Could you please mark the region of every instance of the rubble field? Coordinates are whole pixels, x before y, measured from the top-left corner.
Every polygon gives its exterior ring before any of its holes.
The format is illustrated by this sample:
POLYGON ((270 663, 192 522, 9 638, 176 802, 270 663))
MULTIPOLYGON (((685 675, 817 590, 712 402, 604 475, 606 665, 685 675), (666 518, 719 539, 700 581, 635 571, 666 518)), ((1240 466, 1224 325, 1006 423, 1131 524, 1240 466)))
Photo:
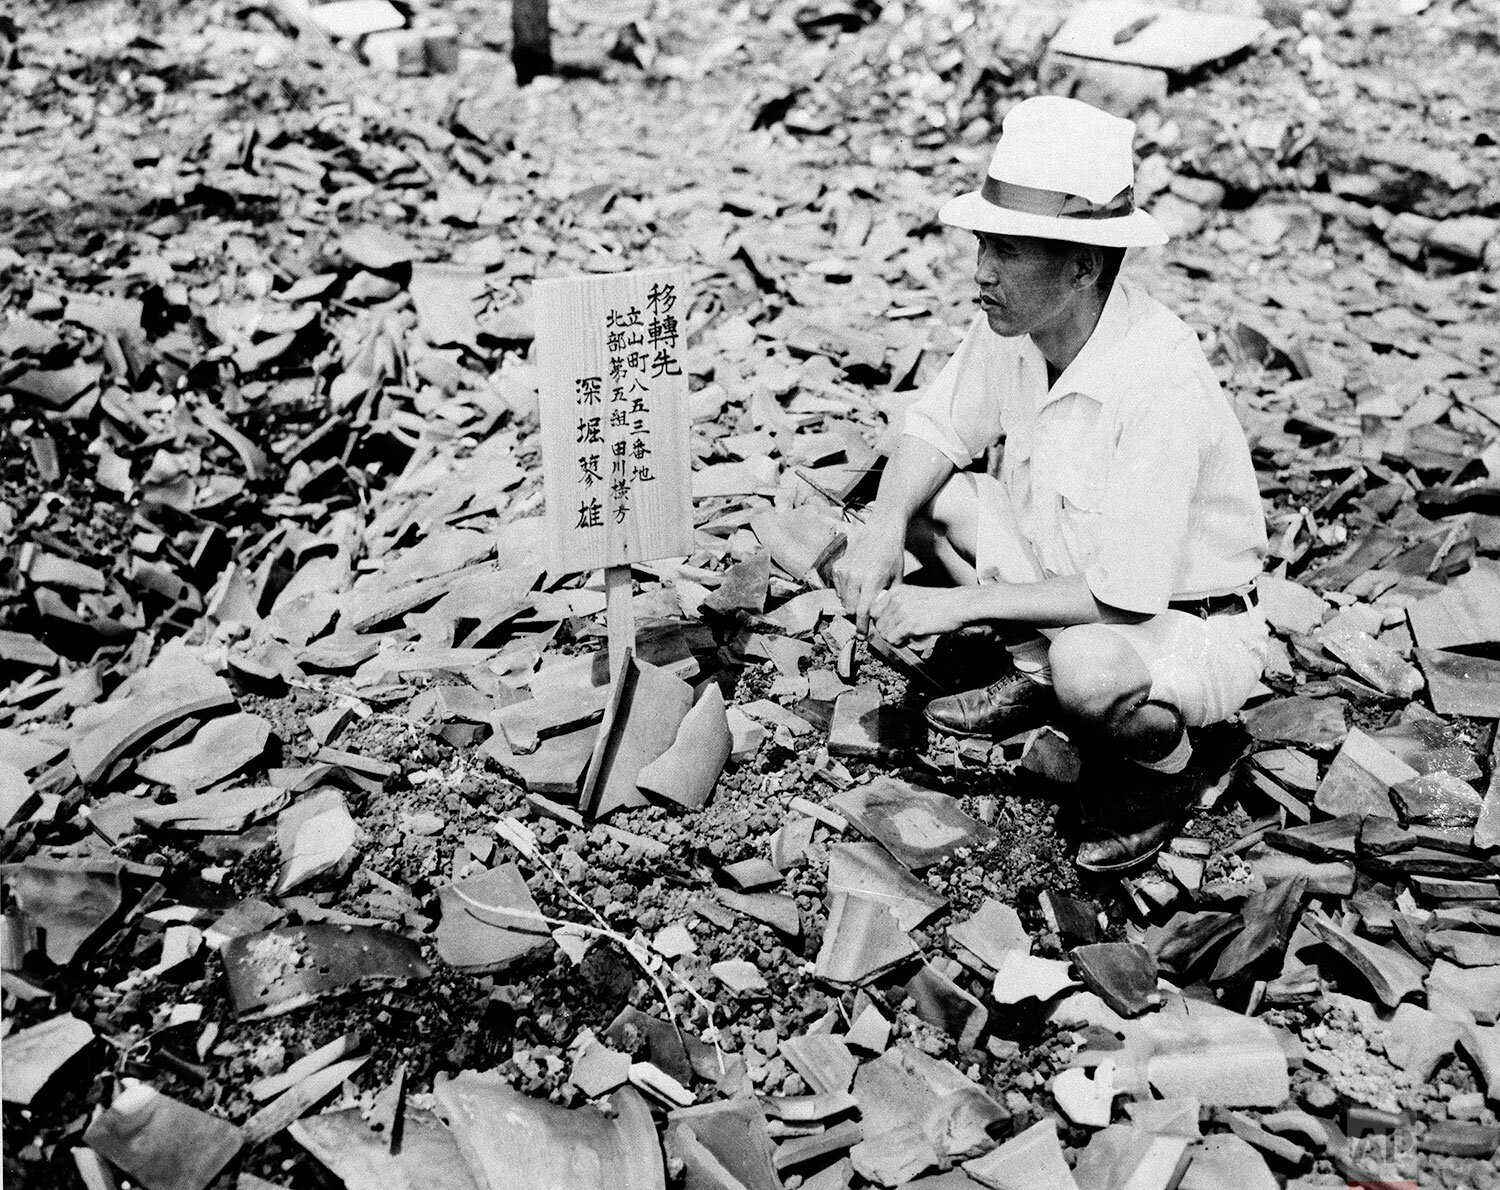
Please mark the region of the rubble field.
POLYGON ((1226 0, 1158 10, 1128 3, 551 3, 555 73, 516 85, 508 4, 281 0, 22 1, 0 19, 0 951, 4 1179, 15 1187, 562 1190, 962 1190, 1301 1190, 1359 1184, 1500 1188, 1500 7, 1494 0, 1226 0), (914 652, 860 636, 825 579, 905 409, 973 319, 972 244, 934 214, 983 170, 1007 107, 1041 90, 1076 94, 1137 120, 1137 195, 1175 237, 1124 268, 1195 327, 1250 439, 1272 543, 1259 594, 1275 635, 1264 682, 1242 714, 1198 738, 1199 802, 1161 856, 1123 879, 1087 878, 1070 864, 1080 806, 1111 791, 1059 728, 992 743, 929 734, 920 707, 996 661, 978 636, 914 652), (671 264, 684 268, 695 552, 633 567, 634 652, 611 683, 602 577, 551 573, 541 488, 533 282, 671 264))

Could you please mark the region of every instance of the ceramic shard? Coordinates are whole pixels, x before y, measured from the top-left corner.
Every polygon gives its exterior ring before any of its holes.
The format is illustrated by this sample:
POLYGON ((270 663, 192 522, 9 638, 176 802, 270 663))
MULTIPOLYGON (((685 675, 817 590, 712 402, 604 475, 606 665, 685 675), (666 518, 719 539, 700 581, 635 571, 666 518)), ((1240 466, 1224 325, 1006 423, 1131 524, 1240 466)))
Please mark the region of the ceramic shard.
POLYGON ((1272 885, 1266 892, 1251 895, 1242 910, 1243 928, 1224 949, 1210 978, 1214 983, 1241 982, 1254 978, 1261 963, 1284 952, 1301 909, 1302 901, 1307 891, 1307 880, 1301 876, 1272 885))
POLYGON ((1160 1012, 1129 1023, 1125 1052, 1120 1057, 1122 1068, 1129 1062, 1140 1063, 1151 1086, 1165 1098, 1191 1096, 1208 1105, 1278 1107, 1290 1094, 1287 1058, 1273 1032, 1266 1023, 1202 1002, 1174 999, 1160 1012))
POLYGON ((1243 929, 1244 921, 1240 914, 1219 911, 1177 912, 1165 924, 1148 926, 1143 943, 1156 959, 1160 967, 1180 979, 1188 975, 1215 950, 1243 929))
POLYGON ((608 686, 586 686, 565 688, 508 705, 493 713, 489 720, 492 729, 505 740, 513 754, 526 755, 535 752, 544 739, 567 734, 598 722, 603 716, 609 695, 608 686))
POLYGON ((975 846, 993 837, 993 831, 965 813, 952 797, 890 778, 879 778, 871 784, 850 789, 830 800, 830 805, 862 831, 885 846, 896 859, 918 872, 964 847, 975 846))
POLYGON ((1362 631, 1348 629, 1336 630, 1331 628, 1323 637, 1323 648, 1344 663, 1361 679, 1391 697, 1409 701, 1422 687, 1424 680, 1420 671, 1391 648, 1362 631))
POLYGON ((480 1190, 451 1132, 432 1112, 407 1106, 402 1118, 400 1148, 393 1153, 385 1136, 370 1130, 356 1107, 300 1119, 289 1126, 290 1136, 345 1183, 346 1190, 480 1190))
POLYGON ((140 1183, 147 1190, 203 1190, 238 1152, 243 1144, 242 1131, 231 1123, 170 1098, 143 1083, 128 1078, 110 1106, 90 1124, 83 1137, 86 1144, 140 1183))
POLYGON ((1113 1080, 1114 1063, 1106 1060, 1097 1067, 1092 1076, 1084 1069, 1075 1067, 1062 1071, 1052 1079, 1049 1088, 1060 1110, 1075 1124, 1098 1128, 1109 1125, 1116 1091, 1113 1080))
POLYGON ((834 845, 829 851, 828 878, 827 885, 830 893, 855 895, 880 902, 888 908, 902 929, 915 929, 942 910, 947 901, 900 865, 878 843, 863 842, 834 845))
POLYGON ((258 1111, 243 1123, 242 1130, 246 1144, 259 1145, 282 1131, 326 1099, 368 1062, 368 1055, 341 1060, 311 1073, 258 1111))
POLYGON ((357 855, 358 828, 349 812, 342 793, 334 789, 324 789, 306 796, 282 811, 278 818, 277 839, 283 862, 274 892, 279 896, 331 872, 339 872, 348 866, 357 855))
POLYGON ((220 950, 233 1004, 242 1019, 256 1019, 282 1014, 327 995, 355 986, 427 977, 431 973, 413 941, 370 926, 340 926, 325 922, 308 922, 299 926, 283 927, 229 939, 220 950))
POLYGON ((1393 1009, 1405 997, 1421 990, 1425 973, 1422 966, 1403 953, 1356 936, 1342 929, 1320 914, 1310 912, 1303 920, 1321 940, 1358 972, 1382 1003, 1393 1009))
POLYGON ((105 704, 86 726, 76 723, 71 755, 76 770, 86 785, 98 783, 116 762, 143 741, 190 716, 233 705, 235 699, 227 683, 183 649, 163 653, 139 678, 131 694, 105 704))
POLYGON ((63 1015, 6 1035, 0 1050, 0 1090, 5 1101, 26 1108, 58 1073, 94 1041, 94 1030, 88 1023, 70 1015, 63 1015))
POLYGON ((764 923, 791 938, 801 936, 801 920, 796 899, 788 894, 767 892, 753 893, 742 893, 727 889, 717 889, 714 896, 728 908, 764 923))
POLYGON ((1296 696, 1263 703, 1244 714, 1245 729, 1256 739, 1265 743, 1300 744, 1316 748, 1330 747, 1343 739, 1347 733, 1346 706, 1340 699, 1296 696))
POLYGON ((1424 1008, 1405 1002, 1398 1005, 1391 1019, 1384 1026, 1387 1035, 1386 1054, 1399 1066, 1424 1081, 1430 1079, 1439 1064, 1453 1052, 1463 1032, 1463 1027, 1424 1008))
POLYGON ((250 764, 263 754, 271 734, 271 724, 257 715, 241 712, 206 721, 188 743, 152 756, 136 765, 137 774, 145 779, 176 789, 195 791, 217 783, 250 764))
POLYGON ((855 1074, 857 1063, 844 1040, 828 1034, 811 1033, 798 1037, 784 1039, 779 1046, 779 1052, 817 1094, 834 1094, 848 1091, 855 1074))
POLYGON ((920 953, 885 904, 857 895, 835 893, 823 941, 816 963, 817 976, 837 984, 853 985, 865 983, 920 953))
POLYGON ((648 1108, 636 1092, 627 1087, 611 1095, 614 1119, 589 1106, 571 1110, 520 1094, 495 1074, 466 1071, 433 1087, 438 1111, 452 1130, 460 1150, 484 1190, 664 1190, 665 1180, 661 1151, 648 1108))
POLYGON ((1462 715, 1493 719, 1500 718, 1500 661, 1442 650, 1417 649, 1417 660, 1428 680, 1429 696, 1434 711, 1441 715, 1462 715))
POLYGON ((988 1022, 988 1012, 981 1003, 940 970, 930 964, 925 964, 906 985, 907 996, 913 1000, 915 1014, 929 1024, 941 1029, 958 1043, 960 1052, 973 1049, 988 1022))
POLYGON ((236 832, 284 807, 290 797, 290 791, 272 786, 260 786, 229 789, 191 796, 166 805, 148 804, 133 812, 136 821, 146 825, 177 831, 236 832))
POLYGON ((873 683, 863 683, 839 694, 836 699, 828 739, 828 750, 831 755, 867 759, 874 759, 894 753, 908 744, 910 737, 907 722, 897 708, 885 706, 879 686, 873 683))
POLYGON ((665 1141, 667 1157, 681 1162, 685 1170, 684 1190, 781 1190, 782 1183, 774 1164, 774 1146, 768 1131, 765 1113, 754 1099, 745 1099, 676 1109, 668 1114, 665 1141))
POLYGON ((562 799, 570 805, 576 802, 598 738, 597 726, 543 738, 533 753, 514 754, 499 735, 493 736, 481 746, 481 751, 522 784, 530 793, 562 799))
POLYGON ((1075 948, 1069 953, 1085 984, 1098 995, 1115 1011, 1126 1017, 1137 1016, 1163 1001, 1157 986, 1157 971, 1155 959, 1143 945, 1129 943, 1098 943, 1075 948))
POLYGON ((1026 999, 1049 1000, 1077 982, 1073 977, 1068 963, 1029 955, 1019 951, 1012 951, 1004 955, 997 971, 992 990, 993 997, 999 1004, 1014 1004, 1026 999))
POLYGON ((501 971, 530 953, 550 947, 549 924, 540 920, 541 913, 517 865, 508 862, 438 889, 442 913, 437 933, 437 952, 448 965, 474 975, 501 971))
POLYGON ((623 1086, 629 1079, 631 1060, 630 1055, 610 1049, 596 1041, 591 1041, 575 1058, 570 1075, 570 1081, 589 1098, 596 1098, 623 1086))
POLYGON ((915 1125, 905 1124, 891 1130, 867 1133, 866 1137, 850 1150, 850 1159, 854 1172, 871 1184, 884 1187, 895 1187, 907 1184, 927 1169, 937 1164, 938 1154, 931 1144, 915 1125))
POLYGON ((1279 1184, 1267 1166, 1264 1158, 1247 1142, 1231 1134, 1218 1134, 1209 1137, 1192 1150, 1188 1167, 1178 1184, 1177 1190, 1276 1190, 1279 1184))
POLYGON ((1092 0, 1073 11, 1051 42, 1050 50, 1091 59, 1187 73, 1250 47, 1272 28, 1262 17, 1233 15, 1150 6, 1134 0, 1092 0))
POLYGON ((991 898, 986 898, 974 915, 964 922, 948 927, 947 932, 951 939, 968 950, 992 969, 996 968, 1009 951, 1019 950, 1029 954, 1032 942, 1014 909, 991 898))
POLYGON ((1401 822, 1407 826, 1474 827, 1483 808, 1483 800, 1477 791, 1465 781, 1446 773, 1428 773, 1393 786, 1392 795, 1401 822))
POLYGON ((1389 793, 1393 786, 1418 777, 1417 773, 1363 732, 1355 729, 1350 731, 1319 787, 1314 800, 1318 809, 1333 817, 1350 814, 1375 814, 1396 817, 1389 793))
POLYGON ((675 674, 629 657, 614 684, 581 793, 581 808, 588 814, 601 818, 617 809, 646 805, 646 798, 635 788, 642 769, 669 750, 693 702, 691 687, 675 674))
POLYGON ((1055 1119, 1046 1118, 1028 1128, 984 1156, 964 1162, 963 1169, 973 1179, 991 1190, 1079 1190, 1062 1152, 1055 1119))
POLYGON ((1130 1125, 1114 1124, 1096 1134, 1080 1154, 1074 1169, 1074 1178, 1081 1190, 1169 1190, 1176 1185, 1187 1163, 1190 1141, 1184 1137, 1156 1135, 1130 1125))
POLYGON ((68 964, 85 952, 122 906, 120 865, 114 861, 51 860, 34 857, 20 864, 0 865, 0 880, 8 889, 27 929, 41 931, 42 949, 49 961, 60 966, 68 964))
POLYGON ((1432 650, 1452 649, 1495 642, 1500 631, 1500 567, 1490 560, 1476 559, 1473 568, 1451 581, 1436 594, 1412 604, 1407 611, 1413 637, 1422 648, 1432 650))
POLYGON ((691 810, 700 808, 707 802, 732 751, 733 741, 722 692, 716 683, 710 683, 684 716, 671 745, 657 758, 640 769, 636 782, 638 790, 691 810))

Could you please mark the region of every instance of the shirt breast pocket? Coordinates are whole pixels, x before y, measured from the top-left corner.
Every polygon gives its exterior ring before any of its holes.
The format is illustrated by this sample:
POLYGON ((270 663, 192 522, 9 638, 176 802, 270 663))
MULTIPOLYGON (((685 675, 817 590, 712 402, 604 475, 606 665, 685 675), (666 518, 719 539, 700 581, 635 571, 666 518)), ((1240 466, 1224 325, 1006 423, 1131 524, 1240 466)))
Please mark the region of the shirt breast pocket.
POLYGON ((1099 530, 1103 517, 1105 494, 1103 474, 1090 474, 1077 468, 1068 468, 1057 476, 1058 508, 1058 531, 1067 561, 1065 572, 1078 572, 1087 567, 1099 553, 1099 530))
POLYGON ((1101 413, 1097 403, 1080 395, 1070 395, 1057 399, 1045 409, 1038 421, 1034 446, 1034 461, 1038 481, 1062 497, 1065 506, 1088 512, 1100 512, 1103 506, 1105 473, 1109 460, 1102 435, 1101 413))
POLYGON ((1069 468, 1060 469, 1056 479, 1057 489, 1064 513, 1076 513, 1086 515, 1099 515, 1103 511, 1105 488, 1104 475, 1079 468, 1069 468))

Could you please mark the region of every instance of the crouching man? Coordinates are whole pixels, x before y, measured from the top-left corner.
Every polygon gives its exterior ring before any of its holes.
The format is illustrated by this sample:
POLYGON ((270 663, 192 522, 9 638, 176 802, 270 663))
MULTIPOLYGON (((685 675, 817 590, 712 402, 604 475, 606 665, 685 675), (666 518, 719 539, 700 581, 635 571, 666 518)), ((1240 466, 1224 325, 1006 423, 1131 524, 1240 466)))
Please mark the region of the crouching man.
POLYGON ((939 218, 978 236, 975 281, 982 312, 941 374, 912 406, 868 517, 835 571, 836 589, 859 624, 896 644, 979 625, 991 625, 1006 639, 1011 661, 985 685, 931 702, 925 717, 940 732, 999 739, 1053 720, 1066 728, 1105 779, 1085 783, 1085 835, 1076 862, 1093 872, 1125 869, 1155 853, 1176 828, 1192 790, 1183 775, 1193 751, 1188 729, 1223 720, 1239 710, 1262 674, 1267 633, 1253 589, 1266 549, 1264 518, 1246 439, 1190 328, 1141 289, 1116 279, 1126 248, 1165 243, 1161 227, 1133 202, 1133 125, 1073 99, 1039 96, 1011 109, 982 187, 945 203, 939 218), (952 587, 902 584, 904 549, 952 581, 952 587), (1003 442, 997 475, 977 464, 1003 442))

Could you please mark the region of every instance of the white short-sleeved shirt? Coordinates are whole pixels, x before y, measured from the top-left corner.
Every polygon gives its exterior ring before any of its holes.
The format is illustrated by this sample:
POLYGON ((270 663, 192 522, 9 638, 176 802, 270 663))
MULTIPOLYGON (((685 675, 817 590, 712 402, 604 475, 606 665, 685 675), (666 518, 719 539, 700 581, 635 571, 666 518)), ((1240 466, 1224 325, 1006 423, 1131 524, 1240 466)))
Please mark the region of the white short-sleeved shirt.
POLYGON ((909 410, 903 431, 934 446, 962 470, 1003 439, 1005 444, 999 477, 1046 577, 1083 572, 1093 595, 1105 604, 1140 614, 1157 615, 1172 601, 1245 590, 1260 573, 1267 543, 1263 510, 1245 436, 1191 329, 1155 299, 1130 283, 1116 282, 1093 332, 1080 353, 1049 389, 1045 359, 1029 336, 999 337, 979 315, 957 352, 909 410))

